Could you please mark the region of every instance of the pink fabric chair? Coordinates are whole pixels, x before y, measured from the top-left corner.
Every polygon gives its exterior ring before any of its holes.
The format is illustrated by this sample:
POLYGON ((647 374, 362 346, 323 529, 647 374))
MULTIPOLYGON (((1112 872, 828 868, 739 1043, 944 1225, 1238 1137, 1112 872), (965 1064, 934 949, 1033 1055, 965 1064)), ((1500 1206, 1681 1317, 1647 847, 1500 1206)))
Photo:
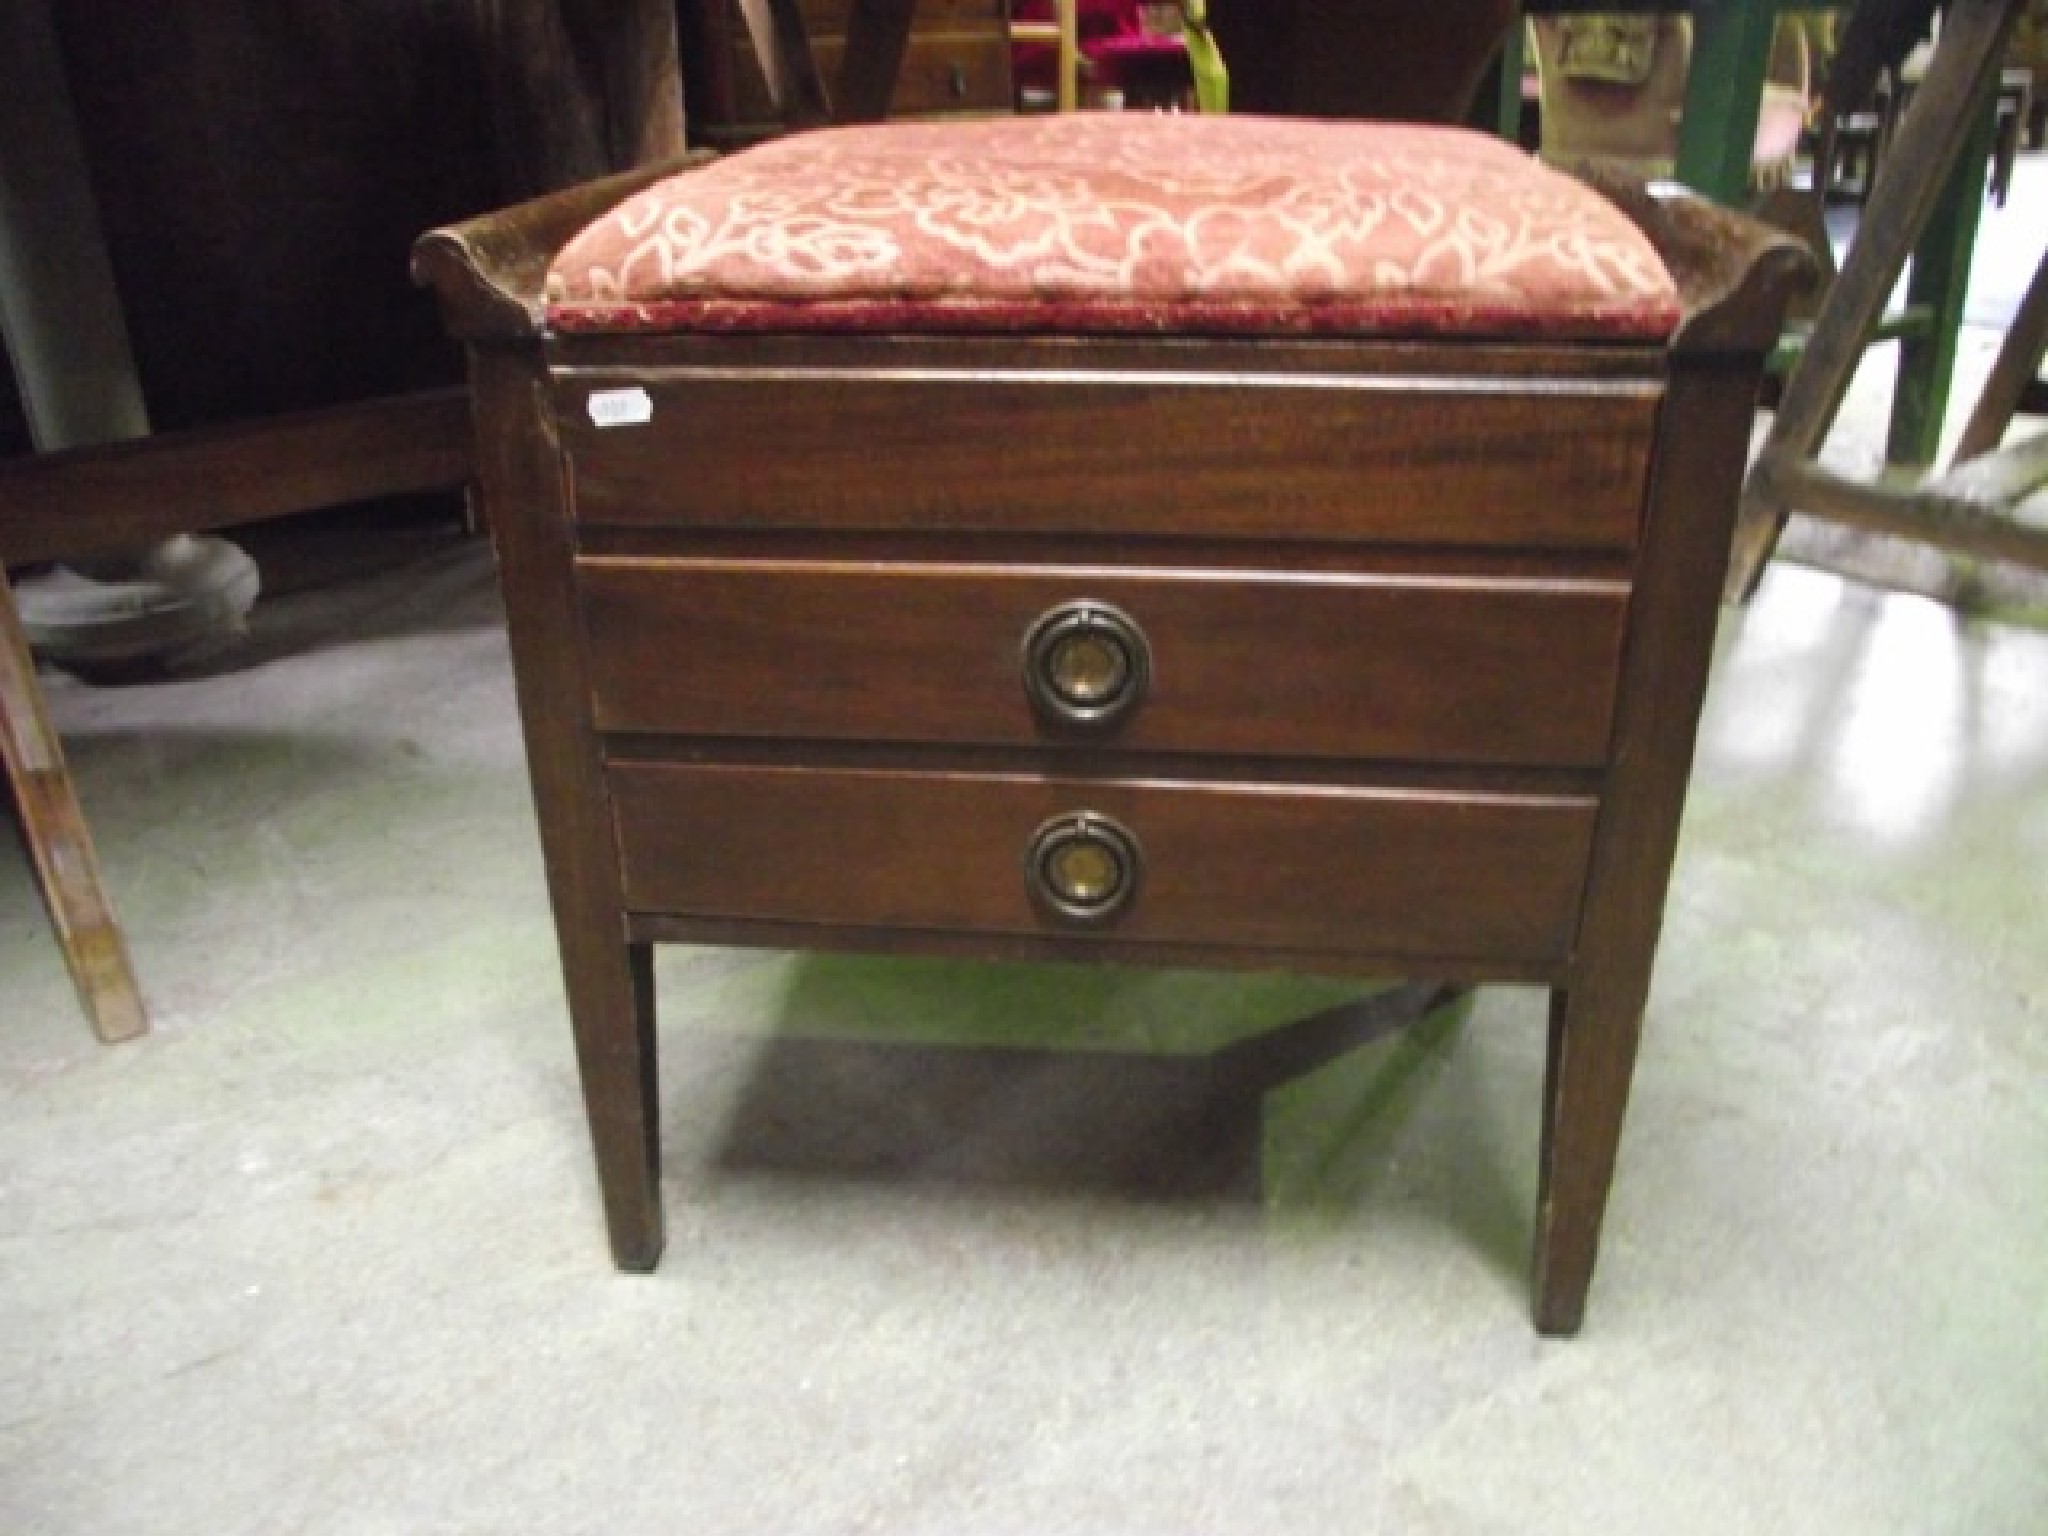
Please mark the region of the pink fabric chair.
MULTIPOLYGON (((1145 13, 1148 8, 1138 0, 1074 0, 1080 53, 1087 75, 1097 91, 1120 93, 1128 106, 1164 105, 1188 92, 1191 85, 1185 41, 1175 33, 1147 29, 1145 13)), ((1013 48, 1013 70, 1019 91, 1039 91, 1052 96, 1058 88, 1058 50, 1053 44, 1019 41, 1013 48)), ((1012 14, 1020 22, 1053 21, 1057 10, 1053 0, 1017 0, 1012 14)))

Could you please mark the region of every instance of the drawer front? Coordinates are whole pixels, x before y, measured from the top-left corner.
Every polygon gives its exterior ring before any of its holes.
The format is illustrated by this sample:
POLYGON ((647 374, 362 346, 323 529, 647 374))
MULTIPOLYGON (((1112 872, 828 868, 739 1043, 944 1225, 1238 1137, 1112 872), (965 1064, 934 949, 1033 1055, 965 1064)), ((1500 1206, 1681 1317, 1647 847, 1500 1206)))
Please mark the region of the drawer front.
MULTIPOLYGON (((1594 820, 1594 802, 1578 796, 1509 796, 718 765, 630 763, 609 770, 629 908, 692 917, 1133 941, 1393 958, 1467 958, 1543 966, 1562 962, 1572 946, 1594 820), (1106 917, 1074 918, 1034 894, 1033 857, 1067 834, 1079 816, 1126 839, 1135 852, 1128 901, 1106 917)), ((1084 880, 1100 873, 1086 850, 1074 864, 1084 880)))
MULTIPOLYGON (((890 104, 892 116, 969 111, 1010 111, 1013 105, 1008 33, 998 0, 921 0, 905 47, 890 104)), ((730 95, 730 103, 706 103, 716 115, 740 122, 770 125, 779 122, 763 69, 736 11, 722 31, 731 57, 721 79, 730 95)), ((807 29, 820 75, 828 90, 836 89, 846 50, 844 30, 849 16, 848 0, 806 0, 807 29)))
MULTIPOLYGON (((1009 45, 1004 34, 920 32, 908 38, 890 102, 890 115, 897 116, 973 111, 1009 111, 1013 108, 1009 45)), ((819 40, 813 46, 821 74, 828 83, 837 81, 846 49, 843 39, 819 40)))
MULTIPOLYGON (((943 30, 958 27, 1001 27, 1004 14, 1003 0, 916 0, 913 17, 914 31, 943 30)), ((800 8, 812 36, 832 36, 844 32, 852 13, 854 0, 801 0, 800 8)))
POLYGON ((1627 602, 1620 582, 1457 577, 1294 575, 1075 567, 896 565, 592 557, 578 562, 597 727, 605 732, 1004 745, 1086 743, 1136 750, 1551 766, 1599 764, 1607 749, 1627 602), (1108 683, 1086 670, 1105 661, 1108 683))
POLYGON ((1641 382, 1278 377, 926 370, 897 374, 786 368, 761 378, 678 368, 648 375, 568 373, 556 387, 562 437, 570 461, 575 515, 584 522, 623 526, 1047 532, 1372 541, 1421 545, 1631 549, 1637 536, 1658 394, 1641 382), (647 399, 627 425, 596 426, 591 396, 644 389, 647 399))

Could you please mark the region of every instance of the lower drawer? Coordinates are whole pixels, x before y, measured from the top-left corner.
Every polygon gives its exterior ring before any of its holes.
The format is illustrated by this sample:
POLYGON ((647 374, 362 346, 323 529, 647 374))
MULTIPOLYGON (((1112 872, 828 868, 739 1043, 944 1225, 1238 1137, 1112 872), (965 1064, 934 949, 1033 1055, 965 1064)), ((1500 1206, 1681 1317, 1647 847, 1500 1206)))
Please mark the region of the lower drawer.
POLYGON ((1454 958, 1545 966, 1565 959, 1572 945, 1596 812, 1591 797, 1117 780, 778 766, 625 762, 610 769, 627 904, 635 911, 705 918, 1003 934, 1105 935, 1148 942, 1399 958, 1454 958))

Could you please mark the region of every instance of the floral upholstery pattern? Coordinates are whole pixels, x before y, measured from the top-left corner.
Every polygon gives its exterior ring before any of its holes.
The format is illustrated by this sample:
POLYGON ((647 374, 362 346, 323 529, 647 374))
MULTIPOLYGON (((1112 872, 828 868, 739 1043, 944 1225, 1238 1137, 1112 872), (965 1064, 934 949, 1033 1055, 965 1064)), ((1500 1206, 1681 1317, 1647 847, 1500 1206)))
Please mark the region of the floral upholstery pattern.
POLYGON ((1621 212, 1588 188, 1501 141, 1465 130, 1403 124, 1150 114, 1082 113, 968 122, 899 123, 830 129, 782 138, 670 178, 628 199, 581 232, 558 255, 548 277, 549 320, 557 330, 1100 332, 1397 335, 1665 339, 1680 317, 1675 285, 1647 240, 1621 212))

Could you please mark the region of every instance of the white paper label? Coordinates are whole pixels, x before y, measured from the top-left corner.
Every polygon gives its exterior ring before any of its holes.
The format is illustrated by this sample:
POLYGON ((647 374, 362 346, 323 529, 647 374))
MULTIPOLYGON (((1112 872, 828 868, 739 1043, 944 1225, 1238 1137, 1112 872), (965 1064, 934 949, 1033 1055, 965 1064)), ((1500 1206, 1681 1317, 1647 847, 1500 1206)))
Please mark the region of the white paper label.
POLYGON ((653 409, 651 397, 644 388, 635 387, 594 392, 588 397, 588 413, 593 424, 600 428, 643 425, 651 420, 653 409))

